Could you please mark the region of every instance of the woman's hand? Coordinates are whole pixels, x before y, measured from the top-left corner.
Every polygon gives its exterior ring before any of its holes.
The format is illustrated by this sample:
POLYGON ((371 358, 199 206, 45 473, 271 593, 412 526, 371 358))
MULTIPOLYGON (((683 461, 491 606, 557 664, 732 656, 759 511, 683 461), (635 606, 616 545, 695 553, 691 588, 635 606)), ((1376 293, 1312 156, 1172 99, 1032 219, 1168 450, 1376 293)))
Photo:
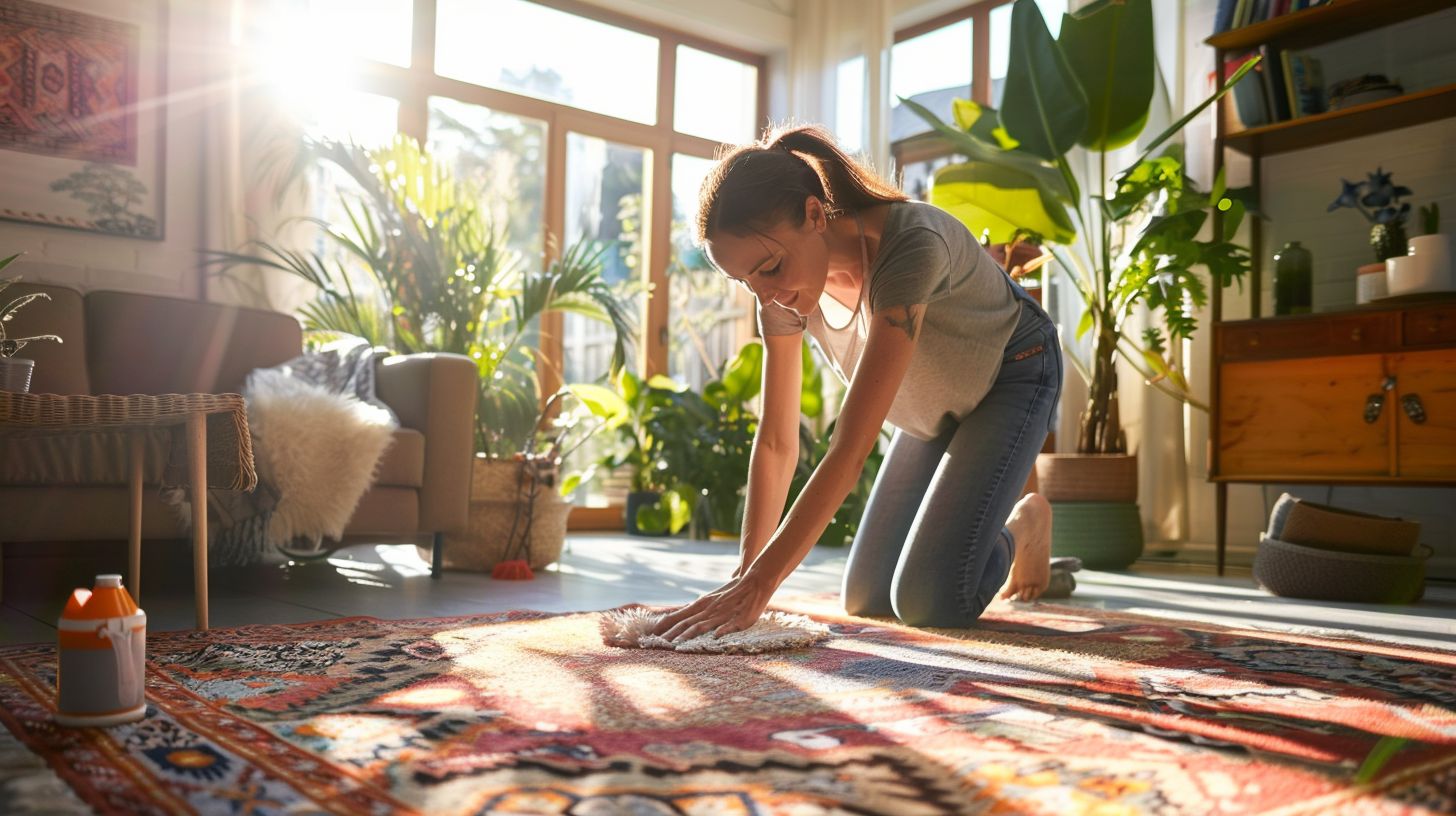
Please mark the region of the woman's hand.
POLYGON ((722 635, 747 629, 759 620, 776 588, 776 584, 761 574, 750 569, 692 603, 664 616, 654 628, 651 634, 660 635, 673 642, 682 642, 706 633, 722 635))

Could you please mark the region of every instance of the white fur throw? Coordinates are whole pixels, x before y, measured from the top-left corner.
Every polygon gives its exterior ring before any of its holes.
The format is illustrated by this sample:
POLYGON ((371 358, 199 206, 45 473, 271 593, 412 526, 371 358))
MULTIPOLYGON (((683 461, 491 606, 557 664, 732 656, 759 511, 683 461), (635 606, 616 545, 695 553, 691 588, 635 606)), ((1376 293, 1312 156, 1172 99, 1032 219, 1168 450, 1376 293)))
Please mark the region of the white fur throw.
POLYGON ((397 423, 389 411, 364 402, 351 395, 335 393, 277 370, 259 370, 250 375, 247 396, 249 420, 259 476, 277 489, 281 497, 270 518, 267 537, 271 544, 286 544, 296 536, 340 538, 359 501, 372 484, 381 458, 390 444, 397 423))
POLYGON ((666 613, 642 607, 605 611, 598 621, 605 645, 627 648, 654 648, 690 653, 757 653, 806 647, 827 639, 830 634, 828 627, 804 616, 773 611, 767 612, 750 628, 716 637, 710 632, 675 644, 660 636, 648 634, 666 613))

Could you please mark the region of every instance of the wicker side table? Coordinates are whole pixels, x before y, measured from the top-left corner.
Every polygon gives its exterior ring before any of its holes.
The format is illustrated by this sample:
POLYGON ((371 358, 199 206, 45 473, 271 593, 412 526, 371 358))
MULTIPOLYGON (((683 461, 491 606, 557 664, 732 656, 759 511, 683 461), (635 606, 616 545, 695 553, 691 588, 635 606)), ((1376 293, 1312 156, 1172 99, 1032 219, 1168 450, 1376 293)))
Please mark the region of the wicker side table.
MULTIPOLYGON (((0 391, 0 436, 60 435, 131 428, 139 430, 159 426, 182 426, 177 443, 185 446, 193 527, 194 579, 197 629, 208 629, 207 487, 251 491, 257 483, 244 400, 239 394, 99 395, 28 394, 0 391)), ((140 572, 142 481, 144 449, 141 432, 130 437, 128 483, 130 493, 129 568, 130 591, 140 599, 140 572)))

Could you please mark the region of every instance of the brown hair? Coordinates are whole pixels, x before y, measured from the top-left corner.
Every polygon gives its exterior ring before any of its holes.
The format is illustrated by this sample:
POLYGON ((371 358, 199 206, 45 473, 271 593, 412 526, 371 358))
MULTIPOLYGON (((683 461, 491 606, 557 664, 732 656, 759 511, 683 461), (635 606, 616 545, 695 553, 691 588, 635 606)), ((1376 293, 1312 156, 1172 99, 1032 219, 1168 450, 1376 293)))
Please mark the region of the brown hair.
POLYGON ((767 229, 785 221, 796 227, 804 223, 804 200, 811 195, 820 199, 831 217, 881 204, 908 200, 908 196, 878 175, 873 169, 843 151, 824 127, 812 125, 782 126, 768 130, 760 140, 726 150, 701 185, 697 223, 697 240, 701 244, 720 231, 738 235, 767 229))

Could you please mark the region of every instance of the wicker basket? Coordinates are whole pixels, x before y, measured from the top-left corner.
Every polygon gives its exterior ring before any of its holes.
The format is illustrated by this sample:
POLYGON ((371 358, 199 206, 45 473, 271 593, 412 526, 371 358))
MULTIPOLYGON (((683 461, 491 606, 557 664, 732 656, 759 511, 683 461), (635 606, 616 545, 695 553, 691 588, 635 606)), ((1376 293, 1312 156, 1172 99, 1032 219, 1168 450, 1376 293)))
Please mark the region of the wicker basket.
POLYGON ((1295 499, 1281 530, 1269 530, 1279 541, 1323 549, 1372 555, 1409 556, 1415 552, 1420 534, 1420 523, 1356 512, 1295 499))
POLYGON ((1308 599, 1368 603, 1412 603, 1420 599, 1424 590, 1425 557, 1390 556, 1334 551, 1293 544, 1262 535, 1253 568, 1254 578, 1274 595, 1308 599))
POLYGON ((1036 462, 1037 490, 1050 502, 1087 502, 1136 503, 1138 496, 1138 468, 1136 455, 1110 454, 1044 454, 1039 455, 1036 462))
POLYGON ((1143 552, 1142 524, 1138 506, 1131 503, 1087 502, 1053 502, 1052 556, 1077 556, 1088 569, 1122 569, 1134 562, 1143 552))
POLYGON ((469 528, 465 534, 446 534, 443 558, 445 568, 488 572, 498 563, 511 557, 512 540, 518 547, 529 523, 528 562, 533 569, 542 568, 558 560, 563 550, 570 507, 553 485, 536 484, 534 502, 525 501, 533 486, 530 471, 517 461, 491 458, 477 454, 472 465, 472 486, 469 513, 469 528))

